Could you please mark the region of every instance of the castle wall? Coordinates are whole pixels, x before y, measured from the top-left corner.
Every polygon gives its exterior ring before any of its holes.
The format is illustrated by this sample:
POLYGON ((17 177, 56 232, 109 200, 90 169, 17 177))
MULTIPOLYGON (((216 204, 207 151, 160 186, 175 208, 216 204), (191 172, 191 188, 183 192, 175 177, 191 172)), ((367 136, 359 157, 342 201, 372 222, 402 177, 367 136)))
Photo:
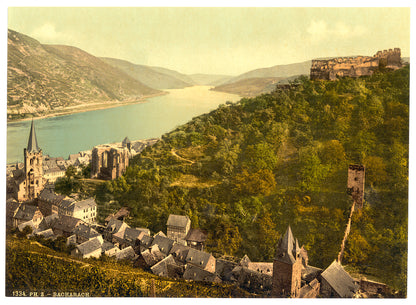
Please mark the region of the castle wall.
POLYGON ((313 80, 321 79, 326 80, 335 80, 340 77, 356 77, 372 75, 377 69, 382 68, 397 69, 401 67, 401 52, 399 48, 395 48, 394 50, 391 49, 377 52, 373 57, 368 56, 346 57, 340 57, 327 60, 312 60, 312 63, 310 73, 310 78, 313 80))

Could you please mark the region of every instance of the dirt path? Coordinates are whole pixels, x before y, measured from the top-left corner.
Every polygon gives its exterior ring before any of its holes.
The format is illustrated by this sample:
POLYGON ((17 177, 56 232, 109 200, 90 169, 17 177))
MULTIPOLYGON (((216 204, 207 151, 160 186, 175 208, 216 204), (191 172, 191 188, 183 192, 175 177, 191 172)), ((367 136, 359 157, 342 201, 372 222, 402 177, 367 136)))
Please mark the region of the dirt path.
POLYGON ((174 149, 172 149, 171 152, 172 155, 181 160, 187 162, 191 164, 193 164, 196 162, 188 159, 186 159, 178 155, 174 149))
POLYGON ((338 262, 341 263, 342 261, 345 245, 351 228, 351 224, 353 213, 355 209, 355 200, 352 205, 348 221, 345 231, 343 241, 342 239, 341 249, 338 255, 338 262))

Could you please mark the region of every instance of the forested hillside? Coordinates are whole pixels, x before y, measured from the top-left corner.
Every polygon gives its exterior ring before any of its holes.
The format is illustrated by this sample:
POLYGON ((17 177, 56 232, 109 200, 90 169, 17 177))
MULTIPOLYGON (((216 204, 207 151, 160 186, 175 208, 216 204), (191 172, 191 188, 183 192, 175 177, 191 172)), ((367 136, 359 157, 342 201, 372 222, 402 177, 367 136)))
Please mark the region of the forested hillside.
POLYGON ((337 257, 352 202, 346 192, 348 164, 364 164, 366 168, 365 205, 363 209, 355 213, 344 257, 343 264, 354 266, 361 272, 372 275, 402 291, 406 290, 407 228, 409 81, 409 66, 394 72, 380 71, 372 76, 355 79, 346 78, 335 81, 311 81, 304 77, 294 82, 291 89, 280 89, 272 93, 223 105, 211 113, 197 117, 188 123, 163 136, 162 141, 147 149, 133 160, 125 175, 117 180, 105 183, 97 194, 101 206, 114 210, 122 206, 131 207, 131 225, 150 228, 154 232, 165 229, 169 213, 186 214, 191 218, 193 226, 205 229, 209 232, 207 251, 243 257, 245 253, 254 261, 272 261, 277 240, 290 224, 294 234, 308 251, 310 265, 325 268, 337 257))

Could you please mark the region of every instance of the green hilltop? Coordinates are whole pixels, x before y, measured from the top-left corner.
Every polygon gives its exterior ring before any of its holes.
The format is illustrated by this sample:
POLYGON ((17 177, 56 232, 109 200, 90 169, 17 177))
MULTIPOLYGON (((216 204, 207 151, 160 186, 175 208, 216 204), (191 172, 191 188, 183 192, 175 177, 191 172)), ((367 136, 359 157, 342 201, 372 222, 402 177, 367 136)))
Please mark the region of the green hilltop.
POLYGON ((406 291, 407 266, 409 111, 409 65, 397 71, 379 71, 372 76, 355 79, 345 78, 334 81, 312 81, 303 76, 291 83, 291 88, 282 89, 250 99, 244 98, 236 103, 228 103, 209 113, 197 117, 163 136, 161 141, 134 158, 123 177, 103 184, 97 189, 97 199, 105 213, 127 205, 131 210, 130 226, 150 228, 154 233, 164 229, 169 214, 186 214, 191 218, 193 226, 208 230, 207 250, 217 255, 230 255, 240 257, 246 254, 254 261, 272 261, 277 240, 290 224, 295 235, 308 251, 310 264, 325 269, 338 255, 352 202, 346 192, 348 164, 364 164, 366 168, 365 207, 354 214, 351 231, 342 262, 366 275, 373 276, 402 291, 406 291))

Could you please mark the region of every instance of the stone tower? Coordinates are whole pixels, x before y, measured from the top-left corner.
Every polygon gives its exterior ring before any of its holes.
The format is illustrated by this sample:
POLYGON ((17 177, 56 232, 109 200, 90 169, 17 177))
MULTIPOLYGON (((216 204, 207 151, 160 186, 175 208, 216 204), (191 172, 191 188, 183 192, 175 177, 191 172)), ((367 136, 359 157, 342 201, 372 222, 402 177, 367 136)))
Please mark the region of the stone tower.
POLYGON ((347 190, 350 195, 354 201, 357 208, 363 208, 364 195, 365 173, 365 169, 364 165, 349 165, 348 170, 348 179, 347 190))
POLYGON ((26 178, 24 182, 25 186, 23 189, 25 191, 25 195, 24 200, 31 200, 36 198, 44 186, 43 176, 42 157, 42 150, 39 148, 35 131, 34 123, 32 118, 31 130, 30 131, 27 148, 24 149, 24 172, 26 178))
POLYGON ((289 297, 296 298, 300 296, 302 263, 301 248, 299 247, 298 240, 294 238, 290 226, 288 228, 284 236, 279 241, 277 246, 276 253, 273 264, 273 278, 272 295, 275 297, 289 297))

